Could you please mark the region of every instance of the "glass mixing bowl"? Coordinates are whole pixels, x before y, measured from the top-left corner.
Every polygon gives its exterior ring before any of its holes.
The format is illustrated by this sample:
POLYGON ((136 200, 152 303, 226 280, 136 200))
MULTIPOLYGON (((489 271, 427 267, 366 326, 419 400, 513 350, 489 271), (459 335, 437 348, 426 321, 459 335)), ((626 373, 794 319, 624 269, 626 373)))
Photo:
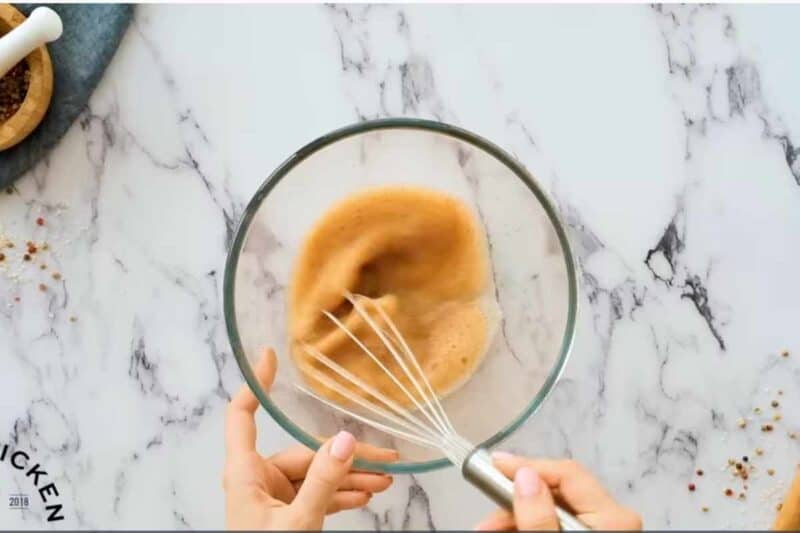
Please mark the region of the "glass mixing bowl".
POLYGON ((487 354, 472 378, 441 402, 458 432, 473 443, 492 446, 509 435, 537 410, 563 371, 573 339, 577 300, 576 270, 564 228, 553 205, 527 171, 507 153, 483 138, 462 129, 437 122, 412 119, 389 119, 364 122, 329 133, 300 149, 274 171, 260 187, 244 212, 227 259, 224 280, 224 312, 232 350, 247 382, 269 414, 296 439, 315 450, 323 440, 345 427, 363 441, 400 450, 400 460, 395 463, 358 462, 361 468, 393 472, 423 472, 450 464, 439 452, 394 439, 342 415, 297 390, 294 385, 302 382, 288 349, 287 289, 297 252, 312 225, 336 202, 362 189, 385 185, 413 185, 436 189, 460 199, 471 207, 487 235, 495 296, 503 316, 487 354), (255 378, 252 367, 266 345, 275 348, 279 368, 271 391, 263 390, 255 378))

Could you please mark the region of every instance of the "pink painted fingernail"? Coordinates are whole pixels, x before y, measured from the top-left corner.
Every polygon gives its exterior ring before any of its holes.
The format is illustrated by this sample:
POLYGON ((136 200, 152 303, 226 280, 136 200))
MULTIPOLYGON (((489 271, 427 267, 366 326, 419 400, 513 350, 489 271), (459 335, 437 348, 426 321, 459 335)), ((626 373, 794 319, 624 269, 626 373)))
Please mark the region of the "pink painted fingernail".
POLYGON ((334 438, 330 448, 330 454, 341 461, 347 461, 353 455, 356 443, 355 438, 348 432, 344 431, 340 431, 334 438))
POLYGON ((502 451, 493 451, 491 454, 493 459, 495 459, 501 461, 506 461, 510 460, 514 458, 514 455, 510 453, 502 451))
POLYGON ((514 481, 515 491, 519 496, 526 497, 533 497, 541 490, 541 481, 536 471, 529 467, 522 467, 516 473, 514 481))

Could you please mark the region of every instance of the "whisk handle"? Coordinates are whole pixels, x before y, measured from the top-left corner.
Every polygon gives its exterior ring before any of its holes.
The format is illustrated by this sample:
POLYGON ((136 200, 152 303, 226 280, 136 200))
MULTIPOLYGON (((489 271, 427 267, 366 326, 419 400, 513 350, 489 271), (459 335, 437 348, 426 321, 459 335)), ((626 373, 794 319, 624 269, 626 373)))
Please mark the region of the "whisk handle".
MULTIPOLYGON (((491 457, 485 449, 476 447, 462 464, 462 476, 502 507, 509 510, 513 510, 513 483, 507 477, 494 467, 491 457)), ((565 531, 589 531, 588 527, 570 513, 557 506, 556 513, 561 529, 565 531)))

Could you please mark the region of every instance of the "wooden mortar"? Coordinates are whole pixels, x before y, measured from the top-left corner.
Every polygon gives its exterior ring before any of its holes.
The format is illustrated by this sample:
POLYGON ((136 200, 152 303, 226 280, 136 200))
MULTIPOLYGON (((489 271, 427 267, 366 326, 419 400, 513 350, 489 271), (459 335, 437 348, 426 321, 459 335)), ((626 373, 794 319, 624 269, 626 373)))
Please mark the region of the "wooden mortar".
POLYGON ((800 471, 796 475, 793 483, 786 495, 782 503, 782 507, 773 525, 773 530, 780 531, 795 531, 800 530, 800 471))
MULTIPOLYGON (((25 59, 28 63, 30 72, 30 81, 26 95, 21 105, 14 115, 0 125, 0 152, 17 144, 27 137, 39 124, 43 118, 49 106, 53 89, 53 71, 50 56, 44 44, 28 55, 25 59)), ((0 35, 7 33, 27 19, 23 14, 10 4, 0 4, 0 35)))

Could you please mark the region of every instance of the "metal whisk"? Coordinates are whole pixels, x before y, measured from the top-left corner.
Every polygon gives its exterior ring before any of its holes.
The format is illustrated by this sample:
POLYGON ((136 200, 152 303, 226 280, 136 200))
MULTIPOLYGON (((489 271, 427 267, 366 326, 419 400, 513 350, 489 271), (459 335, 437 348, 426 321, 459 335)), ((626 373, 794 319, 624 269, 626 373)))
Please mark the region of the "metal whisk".
MULTIPOLYGON (((371 401, 353 392, 339 382, 308 364, 303 368, 310 377, 370 413, 377 415, 377 419, 350 410, 300 385, 295 385, 299 390, 334 409, 372 427, 391 435, 441 452, 456 466, 460 467, 463 477, 504 508, 511 510, 513 505, 513 483, 494 467, 490 456, 485 449, 477 447, 458 434, 448 417, 415 355, 389 316, 376 301, 368 300, 387 328, 380 326, 354 294, 345 291, 344 297, 380 340, 404 374, 411 387, 405 385, 342 321, 328 311, 323 311, 324 315, 349 337, 389 378, 417 409, 419 415, 402 406, 310 345, 303 346, 306 353, 346 381, 365 392, 376 401, 371 401)), ((568 512, 557 506, 556 512, 562 530, 588 530, 589 528, 568 512)))

